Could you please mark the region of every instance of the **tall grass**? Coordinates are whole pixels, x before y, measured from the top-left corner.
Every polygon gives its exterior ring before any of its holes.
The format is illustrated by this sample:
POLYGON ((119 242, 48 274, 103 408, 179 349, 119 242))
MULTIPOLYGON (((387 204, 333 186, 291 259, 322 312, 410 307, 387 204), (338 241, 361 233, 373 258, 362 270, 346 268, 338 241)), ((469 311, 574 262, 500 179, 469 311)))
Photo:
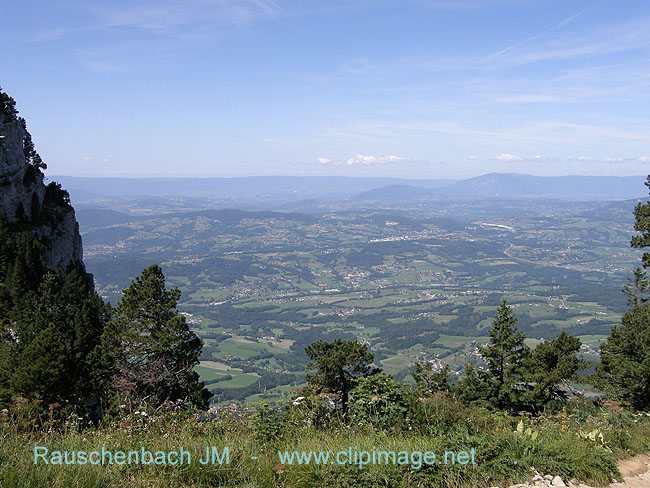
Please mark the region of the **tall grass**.
POLYGON ((257 413, 216 412, 212 414, 181 412, 146 415, 138 414, 125 415, 99 426, 82 428, 69 418, 34 427, 13 414, 0 419, 0 483, 1 487, 216 487, 308 487, 313 486, 348 487, 433 487, 502 486, 531 479, 533 467, 541 472, 601 485, 618 476, 616 458, 650 451, 650 419, 647 415, 607 410, 593 406, 571 406, 568 411, 549 412, 539 417, 515 417, 460 405, 444 397, 436 402, 424 403, 401 423, 380 428, 373 422, 358 424, 333 417, 324 422, 314 422, 313 413, 294 408, 283 410, 259 409, 257 413), (476 451, 476 464, 434 465, 414 469, 410 466, 367 465, 362 468, 352 465, 281 465, 277 451, 345 451, 351 446, 357 450, 432 451, 476 451), (146 448, 152 451, 184 448, 192 453, 192 464, 173 466, 141 465, 34 465, 34 446, 45 446, 51 451, 86 451, 106 449, 128 451, 146 448), (203 465, 197 462, 206 446, 230 447, 229 465, 203 465))

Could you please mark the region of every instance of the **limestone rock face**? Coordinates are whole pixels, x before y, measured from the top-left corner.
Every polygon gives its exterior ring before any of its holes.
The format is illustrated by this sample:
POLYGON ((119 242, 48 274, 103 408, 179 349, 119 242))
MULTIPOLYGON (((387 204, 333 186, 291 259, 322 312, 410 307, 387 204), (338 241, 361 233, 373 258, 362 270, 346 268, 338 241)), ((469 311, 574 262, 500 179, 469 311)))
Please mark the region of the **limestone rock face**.
POLYGON ((82 264, 83 255, 81 238, 73 209, 65 192, 55 185, 44 185, 44 176, 40 169, 26 160, 24 145, 26 131, 20 119, 13 118, 9 120, 0 117, 0 210, 17 231, 28 231, 36 237, 45 245, 46 251, 44 257, 49 268, 59 266, 64 274, 70 264, 82 264))

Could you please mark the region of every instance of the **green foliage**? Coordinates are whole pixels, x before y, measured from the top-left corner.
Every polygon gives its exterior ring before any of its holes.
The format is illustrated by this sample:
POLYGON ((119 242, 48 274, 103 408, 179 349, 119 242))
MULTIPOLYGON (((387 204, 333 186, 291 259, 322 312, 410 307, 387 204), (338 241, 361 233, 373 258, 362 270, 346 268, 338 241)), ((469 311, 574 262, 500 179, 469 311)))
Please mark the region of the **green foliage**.
POLYGON ((632 307, 639 306, 648 301, 648 299, 645 295, 650 291, 650 283, 647 274, 642 267, 638 267, 634 272, 634 278, 628 278, 628 284, 624 287, 623 292, 628 298, 627 301, 627 306, 632 307))
POLYGON ((579 380, 577 372, 588 367, 588 362, 577 358, 581 344, 580 340, 563 332, 555 340, 542 342, 533 351, 524 344, 525 336, 516 326, 517 318, 504 300, 497 310, 497 314, 490 330, 490 342, 478 348, 488 366, 488 371, 477 370, 472 364, 468 364, 459 382, 453 389, 460 399, 469 404, 486 402, 494 408, 511 411, 528 410, 539 410, 553 400, 565 401, 568 396, 568 381, 579 380))
POLYGON ((288 429, 287 414, 284 408, 280 406, 272 406, 267 404, 257 405, 256 411, 253 417, 253 424, 256 435, 261 442, 267 443, 278 439, 286 435, 288 429))
POLYGON ((61 184, 54 182, 50 182, 46 187, 46 191, 44 199, 44 203, 53 206, 58 206, 71 207, 69 194, 66 190, 62 189, 61 184))
POLYGON ((377 427, 386 429, 402 424, 408 409, 408 393, 404 387, 396 383, 392 377, 383 373, 379 373, 360 378, 350 393, 350 411, 351 417, 355 423, 369 423, 377 427))
POLYGON ((490 386, 491 378, 489 372, 478 370, 472 363, 468 363, 465 368, 457 386, 456 385, 455 391, 459 398, 467 404, 485 403, 491 405, 487 400, 490 394, 490 386))
POLYGON ((528 400, 531 405, 538 406, 546 405, 551 400, 564 400, 568 399, 567 386, 567 381, 579 381, 578 372, 589 367, 589 362, 578 358, 577 354, 580 350, 581 342, 578 338, 570 336, 563 331, 556 339, 539 344, 532 352, 530 359, 528 380, 532 388, 528 393, 528 400))
POLYGON ((3 91, 0 85, 0 115, 2 116, 1 123, 7 123, 15 119, 18 112, 15 107, 16 103, 14 99, 4 92, 3 91))
POLYGON ((43 408, 55 403, 78 407, 79 413, 96 416, 101 414, 102 392, 93 378, 102 371, 94 359, 108 311, 94 291, 92 278, 81 269, 73 269, 63 278, 57 270, 47 270, 43 258, 44 246, 27 232, 17 235, 11 233, 5 219, 0 219, 0 344, 0 402, 6 405, 18 396, 40 401, 43 408))
POLYGON ((597 385, 611 393, 614 398, 636 409, 645 410, 650 409, 650 304, 646 304, 634 307, 623 315, 621 324, 613 327, 610 336, 601 346, 601 362, 596 367, 599 377, 596 381, 597 385))
POLYGON ((312 361, 307 366, 307 383, 318 392, 333 393, 339 395, 342 411, 347 411, 348 400, 350 391, 356 386, 359 379, 378 372, 371 365, 375 355, 369 351, 368 345, 353 341, 344 341, 336 338, 333 342, 317 341, 306 347, 305 352, 312 361))
POLYGON ((487 400, 499 409, 516 410, 522 408, 525 402, 524 398, 527 387, 525 383, 525 367, 526 361, 530 354, 530 349, 524 344, 525 336, 516 326, 517 318, 504 299, 497 311, 493 324, 489 332, 490 340, 486 346, 479 346, 479 351, 487 363, 490 376, 487 387, 489 392, 487 400))
POLYGON ((31 166, 40 170, 46 169, 47 165, 43 161, 39 154, 36 152, 34 144, 32 140, 31 134, 28 132, 25 119, 19 117, 19 121, 23 129, 23 151, 26 163, 31 166))
MULTIPOLYGON (((644 203, 639 202, 634 210, 635 222, 634 229, 640 233, 640 235, 633 236, 631 243, 632 247, 639 248, 643 248, 650 247, 650 202, 644 203)), ((642 256, 642 261, 644 268, 650 267, 650 252, 644 252, 642 256)), ((645 185, 650 189, 650 175, 648 175, 645 185)))
POLYGON ((70 386, 68 375, 71 369, 70 359, 68 353, 67 346, 59 329, 51 323, 50 326, 39 333, 29 344, 21 355, 19 364, 11 379, 15 390, 30 396, 38 395, 46 405, 52 404, 61 398, 63 392, 68 392, 70 386))
MULTIPOLYGON (((622 317, 621 324, 613 327, 607 341, 601 344, 601 361, 596 367, 597 375, 594 379, 594 384, 611 393, 614 398, 636 409, 643 410, 650 409, 650 302, 642 295, 647 294, 649 285, 647 275, 641 268, 637 268, 629 285, 625 287, 624 292, 628 297, 628 304, 631 308, 622 317)), ((644 204, 640 202, 635 208, 635 230, 642 234, 631 237, 631 246, 637 248, 650 247, 650 202, 644 204)), ((642 263, 644 268, 650 267, 650 253, 644 252, 642 256, 642 263)), ((650 174, 645 184, 650 189, 650 174)))
POLYGON ((543 474, 560 475, 565 481, 575 479, 593 486, 606 485, 618 474, 615 457, 647 452, 650 435, 650 417, 599 409, 597 404, 571 405, 569 409, 569 431, 563 431, 558 418, 552 414, 526 419, 466 406, 443 393, 435 402, 416 401, 429 415, 411 429, 406 424, 399 432, 368 425, 323 430, 280 408, 262 407, 253 415, 246 411, 214 410, 209 413, 192 411, 127 413, 81 431, 74 415, 44 418, 41 432, 29 426, 31 403, 22 401, 12 405, 7 413, 0 412, 0 484, 4 487, 74 486, 84 488, 114 485, 129 488, 152 486, 185 487, 231 486, 288 487, 325 486, 458 487, 508 485, 530 481, 533 466, 543 474), (475 450, 475 465, 395 466, 388 464, 359 466, 280 464, 277 451, 347 451, 351 446, 359 451, 435 451, 439 456, 446 450, 475 450), (105 465, 33 465, 35 444, 46 446, 52 451, 101 450, 102 446, 126 451, 141 448, 169 450, 182 446, 192 454, 192 464, 171 466, 105 465), (230 465, 202 466, 197 457, 205 454, 205 445, 231 448, 230 465), (636 445, 621 444, 617 435, 627 431, 636 445), (595 429, 598 433, 590 440, 590 435, 595 429), (436 429, 425 430, 427 423, 436 429))
POLYGON ((115 380, 121 389, 135 405, 148 404, 156 407, 168 403, 178 403, 206 408, 210 393, 193 370, 201 354, 202 342, 198 336, 190 330, 184 317, 175 309, 181 292, 178 288, 167 290, 162 269, 157 264, 144 269, 124 292, 122 298, 114 311, 114 317, 103 336, 104 349, 113 363, 115 380))
POLYGON ((15 121, 19 122, 23 130, 23 151, 27 164, 39 171, 47 168, 41 157, 35 150, 31 135, 27 130, 26 122, 24 118, 17 116, 19 112, 16 108, 16 103, 14 99, 2 91, 2 87, 0 87, 0 123, 9 123, 15 121))
POLYGON ((451 387, 451 370, 448 364, 438 371, 436 371, 431 363, 427 362, 417 362, 414 371, 412 372, 412 376, 416 383, 417 388, 419 392, 425 395, 429 395, 441 391, 449 391, 451 387))

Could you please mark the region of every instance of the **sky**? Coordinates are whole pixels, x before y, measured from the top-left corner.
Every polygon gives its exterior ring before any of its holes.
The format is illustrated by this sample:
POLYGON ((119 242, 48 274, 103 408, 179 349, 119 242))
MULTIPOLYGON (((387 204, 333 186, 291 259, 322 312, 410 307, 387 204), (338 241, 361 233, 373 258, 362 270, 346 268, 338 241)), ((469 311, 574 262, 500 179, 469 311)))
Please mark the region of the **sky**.
POLYGON ((317 175, 382 176, 413 178, 465 178, 493 172, 509 172, 542 175, 644 175, 650 173, 650 3, 646 0, 393 0, 112 0, 2 1, 0 86, 15 99, 51 175, 96 176, 182 176, 317 175))

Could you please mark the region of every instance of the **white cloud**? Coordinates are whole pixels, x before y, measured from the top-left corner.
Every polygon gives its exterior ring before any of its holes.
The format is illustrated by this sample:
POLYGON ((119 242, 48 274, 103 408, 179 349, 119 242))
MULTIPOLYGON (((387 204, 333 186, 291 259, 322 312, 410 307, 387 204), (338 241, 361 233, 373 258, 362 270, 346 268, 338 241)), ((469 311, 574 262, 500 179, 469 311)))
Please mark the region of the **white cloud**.
POLYGON ((336 161, 329 158, 321 157, 317 158, 318 162, 324 165, 341 166, 347 165, 348 166, 368 166, 380 164, 399 164, 416 161, 414 159, 393 155, 383 156, 365 155, 359 154, 344 161, 336 161))
POLYGON ((616 157, 606 157, 601 161, 608 163, 615 163, 622 162, 626 159, 622 158, 616 157))
POLYGON ((403 163, 407 162, 412 161, 411 159, 398 156, 391 155, 387 156, 374 156, 370 155, 366 156, 360 154, 352 158, 349 158, 346 162, 347 166, 360 165, 372 165, 376 164, 397 163, 403 163))
POLYGON ((98 158, 91 156, 84 156, 82 159, 85 161, 93 163, 112 163, 113 161, 111 158, 107 157, 102 158, 98 158))
POLYGON ((606 163, 650 163, 650 156, 639 156, 637 157, 625 157, 627 158, 619 157, 606 157, 601 160, 601 162, 606 163))
POLYGON ((536 162, 541 162, 543 163, 548 162, 552 162, 557 161, 557 158, 547 156, 539 155, 535 155, 530 158, 526 159, 527 161, 536 162))
POLYGON ((502 153, 498 155, 497 155, 493 158, 492 159, 499 161, 506 162, 510 162, 523 161, 524 159, 518 156, 512 154, 506 153, 502 153))
POLYGON ((579 157, 568 156, 566 161, 594 162, 592 163, 608 164, 631 163, 650 163, 650 156, 626 157, 616 157, 608 156, 600 159, 596 159, 586 156, 577 156, 579 157))
POLYGON ((476 160, 480 159, 479 156, 473 155, 471 155, 466 158, 469 160, 476 160))
POLYGON ((521 157, 513 154, 507 153, 502 153, 492 158, 492 160, 504 162, 515 162, 538 163, 544 163, 555 162, 559 160, 554 157, 547 156, 541 155, 535 155, 528 157, 521 157))

